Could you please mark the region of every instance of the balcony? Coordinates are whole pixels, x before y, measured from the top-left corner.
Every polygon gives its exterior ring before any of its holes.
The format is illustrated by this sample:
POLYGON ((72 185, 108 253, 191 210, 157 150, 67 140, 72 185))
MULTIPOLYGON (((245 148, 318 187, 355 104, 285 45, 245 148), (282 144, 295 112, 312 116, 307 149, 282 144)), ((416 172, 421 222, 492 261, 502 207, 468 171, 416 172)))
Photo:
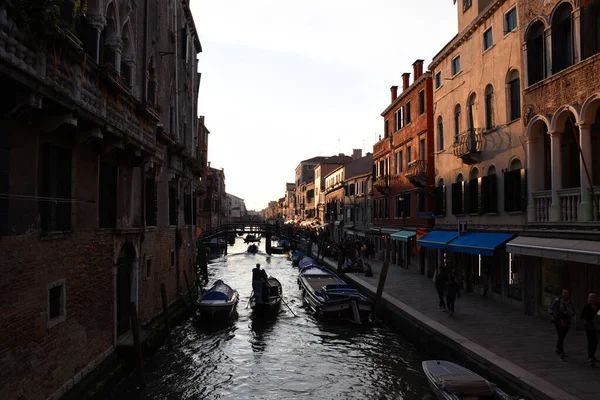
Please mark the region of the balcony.
POLYGON ((586 203, 582 203, 582 189, 578 187, 576 188, 560 189, 556 191, 558 203, 554 206, 553 203, 553 190, 537 191, 532 193, 533 200, 533 204, 530 208, 528 218, 530 223, 554 225, 558 224, 575 225, 600 225, 600 187, 596 186, 592 189, 589 189, 589 197, 586 203))
POLYGON ((374 184, 374 188, 380 193, 385 195, 389 194, 390 190, 390 176, 388 175, 382 175, 378 177, 377 178, 374 184))
POLYGON ((480 157, 482 146, 482 129, 474 129, 472 128, 464 132, 463 132, 456 137, 455 142, 452 147, 453 154, 457 157, 462 159, 465 164, 475 164, 480 162, 480 157))
POLYGON ((426 175, 426 160, 414 160, 408 164, 407 170, 404 176, 415 186, 420 187, 425 185, 427 176, 426 175))

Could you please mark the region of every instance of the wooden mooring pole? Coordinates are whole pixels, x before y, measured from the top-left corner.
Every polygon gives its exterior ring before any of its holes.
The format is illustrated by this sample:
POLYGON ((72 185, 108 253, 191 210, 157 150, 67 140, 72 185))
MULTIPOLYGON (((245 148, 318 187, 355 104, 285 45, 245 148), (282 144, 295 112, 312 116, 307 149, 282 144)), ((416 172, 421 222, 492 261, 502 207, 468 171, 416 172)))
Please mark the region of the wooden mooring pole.
POLYGON ((130 314, 132 329, 137 369, 140 387, 143 388, 147 385, 146 384, 144 373, 144 367, 141 341, 140 334, 139 320, 138 319, 136 303, 132 301, 130 304, 130 314))
POLYGON ((374 315, 376 314, 380 306, 381 301, 387 275, 389 267, 390 253, 389 255, 390 240, 388 237, 385 241, 386 245, 384 262, 380 273, 380 277, 378 285, 377 292, 375 300, 374 315))
POLYGON ((165 327, 167 331, 167 338, 168 348, 170 351, 173 347, 171 337, 170 321, 168 309, 168 304, 167 299, 166 288, 164 283, 161 283, 161 293, 163 309, 163 315, 164 319, 165 327))

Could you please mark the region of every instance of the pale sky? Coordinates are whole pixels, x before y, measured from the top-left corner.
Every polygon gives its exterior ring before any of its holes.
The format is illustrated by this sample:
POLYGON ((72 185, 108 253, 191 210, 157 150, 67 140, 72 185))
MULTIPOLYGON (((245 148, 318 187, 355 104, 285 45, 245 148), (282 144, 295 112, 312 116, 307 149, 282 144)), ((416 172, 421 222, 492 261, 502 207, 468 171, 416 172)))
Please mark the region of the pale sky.
POLYGON ((422 0, 417 2, 405 0, 191 0, 190 4, 203 49, 199 57, 199 70, 202 74, 199 96, 199 114, 204 116, 209 131, 209 159, 212 167, 225 169, 226 191, 245 200, 247 208, 259 210, 267 207, 268 202, 284 196, 286 182, 294 182, 294 171, 300 161, 319 155, 352 154, 352 149, 362 149, 364 154, 371 152, 378 135, 383 132, 383 120, 380 114, 390 103, 390 86, 402 86, 401 73, 410 72, 412 81, 412 64, 417 59, 425 59, 425 70, 432 58, 457 32, 456 7, 451 0, 422 0))

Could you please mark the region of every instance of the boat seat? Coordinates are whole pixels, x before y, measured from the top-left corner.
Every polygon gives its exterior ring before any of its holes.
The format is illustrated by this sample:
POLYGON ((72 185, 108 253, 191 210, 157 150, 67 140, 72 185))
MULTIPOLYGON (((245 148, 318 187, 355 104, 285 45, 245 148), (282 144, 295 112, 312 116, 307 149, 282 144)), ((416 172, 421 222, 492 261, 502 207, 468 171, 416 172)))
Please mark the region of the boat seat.
POLYGON ((449 393, 461 396, 490 396, 494 395, 495 389, 495 385, 483 378, 479 379, 470 375, 456 374, 445 374, 438 377, 441 382, 441 388, 449 393))

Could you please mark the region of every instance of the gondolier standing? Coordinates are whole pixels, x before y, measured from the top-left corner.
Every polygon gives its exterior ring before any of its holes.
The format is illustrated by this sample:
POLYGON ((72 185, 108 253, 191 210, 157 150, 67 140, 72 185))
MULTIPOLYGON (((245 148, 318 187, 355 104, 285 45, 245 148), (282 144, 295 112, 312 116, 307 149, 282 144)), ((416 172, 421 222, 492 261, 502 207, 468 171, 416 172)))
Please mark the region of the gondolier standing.
POLYGON ((267 276, 266 271, 260 269, 260 265, 258 262, 255 267, 252 271, 252 285, 255 297, 257 304, 263 304, 263 287, 267 281, 267 276))

